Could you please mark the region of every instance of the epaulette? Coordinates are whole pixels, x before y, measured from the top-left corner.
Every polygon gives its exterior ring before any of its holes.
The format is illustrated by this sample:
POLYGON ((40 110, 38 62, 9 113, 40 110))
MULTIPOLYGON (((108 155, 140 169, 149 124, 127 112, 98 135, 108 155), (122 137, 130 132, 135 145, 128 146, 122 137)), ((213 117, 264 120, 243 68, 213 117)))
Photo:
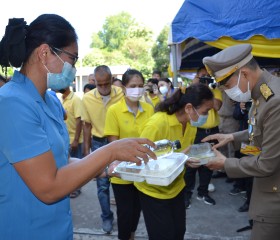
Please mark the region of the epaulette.
POLYGON ((271 89, 267 84, 263 83, 262 85, 261 83, 260 90, 260 91, 262 95, 265 99, 267 102, 273 95, 274 97, 274 94, 272 90, 271 89))

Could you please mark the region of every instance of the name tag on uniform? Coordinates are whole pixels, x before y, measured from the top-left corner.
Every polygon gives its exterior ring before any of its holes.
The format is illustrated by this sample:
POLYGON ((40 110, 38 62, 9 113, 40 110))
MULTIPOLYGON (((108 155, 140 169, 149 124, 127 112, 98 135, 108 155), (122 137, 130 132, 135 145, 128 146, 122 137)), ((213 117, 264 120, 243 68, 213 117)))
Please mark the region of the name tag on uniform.
POLYGON ((241 146, 240 152, 245 155, 254 156, 259 155, 261 153, 261 149, 258 147, 251 145, 247 145, 249 144, 242 143, 241 146))

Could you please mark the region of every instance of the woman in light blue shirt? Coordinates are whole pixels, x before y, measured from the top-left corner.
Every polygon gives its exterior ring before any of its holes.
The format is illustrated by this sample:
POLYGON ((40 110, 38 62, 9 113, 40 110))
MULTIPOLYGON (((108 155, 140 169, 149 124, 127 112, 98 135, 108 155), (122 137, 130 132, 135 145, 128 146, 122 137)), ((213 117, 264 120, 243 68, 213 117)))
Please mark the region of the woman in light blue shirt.
POLYGON ((4 36, 0 44, 0 65, 4 67, 13 66, 22 68, 15 72, 11 80, 0 89, 0 240, 6 240, 15 239, 20 240, 41 239, 52 240, 73 239, 73 231, 69 198, 69 194, 103 172, 104 168, 116 159, 122 159, 128 161, 139 162, 137 156, 148 160, 147 155, 156 156, 141 144, 153 144, 146 139, 127 139, 114 142, 80 160, 69 164, 68 149, 69 143, 67 130, 63 121, 62 113, 52 95, 46 89, 50 88, 57 90, 69 86, 75 78, 75 64, 78 58, 77 36, 73 27, 62 17, 52 14, 45 14, 38 17, 28 27, 23 19, 10 19, 4 36))

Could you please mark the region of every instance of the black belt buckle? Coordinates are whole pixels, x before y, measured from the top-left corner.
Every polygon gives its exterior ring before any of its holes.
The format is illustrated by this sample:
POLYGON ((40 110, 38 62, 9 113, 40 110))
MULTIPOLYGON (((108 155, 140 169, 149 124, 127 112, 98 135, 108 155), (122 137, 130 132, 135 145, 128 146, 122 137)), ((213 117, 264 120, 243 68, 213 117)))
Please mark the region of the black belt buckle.
POLYGON ((205 129, 205 133, 208 134, 212 133, 211 132, 211 129, 205 129))

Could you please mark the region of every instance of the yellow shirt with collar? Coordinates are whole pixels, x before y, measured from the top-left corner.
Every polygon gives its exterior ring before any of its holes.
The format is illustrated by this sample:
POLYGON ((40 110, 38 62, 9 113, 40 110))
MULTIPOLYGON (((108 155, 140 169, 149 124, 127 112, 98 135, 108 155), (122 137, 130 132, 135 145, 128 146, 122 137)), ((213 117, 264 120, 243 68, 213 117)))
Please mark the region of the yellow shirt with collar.
MULTIPOLYGON (((62 99, 62 104, 67 114, 67 118, 65 121, 68 131, 69 134, 70 144, 74 141, 76 129, 76 119, 80 117, 81 117, 82 107, 82 102, 80 98, 73 92, 71 91, 68 96, 64 99, 62 99)), ((83 141, 83 135, 82 130, 79 139, 79 143, 82 143, 83 141)))
MULTIPOLYGON (((143 124, 153 115, 154 111, 153 107, 149 104, 145 102, 139 102, 139 107, 136 116, 134 114, 129 108, 126 103, 125 98, 124 98, 115 104, 110 107, 107 112, 105 124, 104 135, 109 136, 116 136, 120 139, 132 137, 140 137, 140 129, 143 124)), ((114 176, 111 180, 112 183, 121 184, 132 184, 133 182, 123 180, 114 176)))
MULTIPOLYGON (((218 126, 220 122, 220 119, 217 111, 212 108, 208 113, 208 117, 206 123, 200 127, 198 128, 208 129, 213 128, 218 126)), ((214 98, 219 100, 222 101, 222 93, 219 89, 215 88, 216 89, 211 89, 212 92, 214 96, 214 98)))
POLYGON ((105 104, 102 98, 102 97, 96 88, 90 91, 85 94, 82 100, 82 120, 92 125, 92 129, 91 132, 92 136, 101 137, 99 138, 104 137, 104 130, 106 115, 107 111, 109 107, 117 102, 122 98, 123 98, 123 92, 121 88, 120 87, 112 86, 111 88, 111 92, 107 101, 105 104))
POLYGON ((150 97, 152 96, 148 95, 152 102, 154 107, 156 107, 157 104, 160 103, 160 99, 159 96, 156 95, 155 97, 150 97))
MULTIPOLYGON (((164 112, 157 112, 151 117, 145 125, 141 133, 140 137, 148 138, 152 141, 157 141, 163 139, 167 139, 172 141, 179 140, 181 144, 181 149, 176 150, 179 152, 191 145, 194 141, 196 134, 197 128, 192 126, 188 122, 184 133, 183 135, 182 124, 178 120, 175 114, 169 115, 164 112)), ((133 182, 137 189, 145 194, 158 199, 170 199, 176 197, 182 190, 185 186, 184 171, 168 186, 162 186, 152 185, 145 182, 133 182)))
POLYGON ((149 94, 150 93, 145 92, 145 93, 141 99, 140 100, 140 101, 145 102, 150 104, 155 108, 158 103, 160 103, 160 99, 159 96, 156 95, 156 96, 152 98, 149 94))

